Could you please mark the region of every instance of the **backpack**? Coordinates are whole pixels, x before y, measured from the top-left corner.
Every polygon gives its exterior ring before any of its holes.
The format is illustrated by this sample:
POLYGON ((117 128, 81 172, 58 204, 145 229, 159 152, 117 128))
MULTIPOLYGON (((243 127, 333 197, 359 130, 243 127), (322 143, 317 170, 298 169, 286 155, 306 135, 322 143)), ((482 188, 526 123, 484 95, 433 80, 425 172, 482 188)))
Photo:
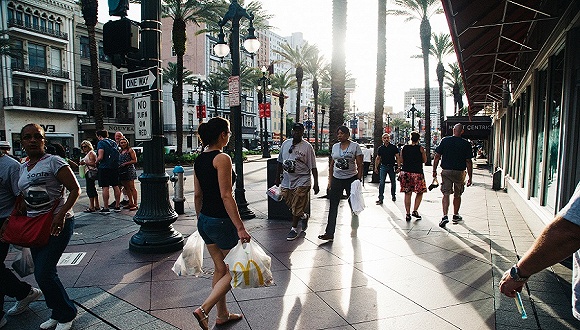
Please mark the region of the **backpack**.
POLYGON ((118 168, 119 160, 120 153, 115 142, 110 139, 104 139, 105 144, 107 147, 105 148, 109 150, 105 152, 106 163, 109 165, 110 168, 118 168))

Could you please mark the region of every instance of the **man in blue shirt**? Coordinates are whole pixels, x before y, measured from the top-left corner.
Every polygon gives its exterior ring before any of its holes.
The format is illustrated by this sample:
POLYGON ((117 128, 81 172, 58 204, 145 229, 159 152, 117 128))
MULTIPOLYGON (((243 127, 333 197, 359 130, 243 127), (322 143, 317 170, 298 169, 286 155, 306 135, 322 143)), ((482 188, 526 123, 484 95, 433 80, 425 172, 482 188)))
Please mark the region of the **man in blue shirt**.
POLYGON ((437 169, 440 159, 442 168, 441 177, 441 190, 443 194, 442 202, 443 216, 439 224, 440 228, 444 228, 449 221, 448 216, 448 211, 450 204, 450 195, 454 194, 453 205, 454 212, 453 215, 453 222, 456 223, 463 220, 459 213, 461 202, 461 196, 465 188, 465 179, 466 169, 468 174, 467 187, 472 184, 473 167, 472 160, 472 151, 470 142, 462 138, 463 131, 463 125, 458 123, 453 128, 453 136, 449 136, 442 139, 440 144, 435 150, 436 152, 433 163, 433 178, 437 178, 437 169))

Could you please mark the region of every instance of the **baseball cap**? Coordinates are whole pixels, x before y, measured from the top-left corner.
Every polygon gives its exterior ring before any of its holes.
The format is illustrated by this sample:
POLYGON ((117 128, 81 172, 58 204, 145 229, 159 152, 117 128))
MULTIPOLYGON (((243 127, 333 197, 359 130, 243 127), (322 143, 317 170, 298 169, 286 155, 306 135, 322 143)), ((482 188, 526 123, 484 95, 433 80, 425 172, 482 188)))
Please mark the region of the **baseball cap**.
POLYGON ((298 129, 296 128, 304 130, 305 127, 304 126, 302 123, 295 123, 292 128, 293 129, 298 129))
POLYGON ((11 149, 10 143, 6 141, 0 141, 0 149, 11 149))

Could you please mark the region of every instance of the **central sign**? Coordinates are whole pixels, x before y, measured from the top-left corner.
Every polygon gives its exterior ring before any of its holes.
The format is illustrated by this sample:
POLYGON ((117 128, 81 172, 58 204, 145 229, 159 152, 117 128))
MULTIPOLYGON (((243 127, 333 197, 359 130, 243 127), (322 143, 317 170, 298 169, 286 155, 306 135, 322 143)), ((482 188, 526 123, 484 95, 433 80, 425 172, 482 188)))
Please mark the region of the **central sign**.
POLYGON ((156 73, 157 69, 156 67, 152 67, 147 69, 137 71, 129 72, 122 75, 123 79, 122 94, 128 94, 151 91, 156 89, 156 82, 157 78, 156 73))
POLYGON ((135 113, 134 118, 135 124, 135 140, 140 141, 150 141, 152 138, 152 129, 151 106, 151 95, 146 95, 144 96, 134 98, 134 105, 135 113))

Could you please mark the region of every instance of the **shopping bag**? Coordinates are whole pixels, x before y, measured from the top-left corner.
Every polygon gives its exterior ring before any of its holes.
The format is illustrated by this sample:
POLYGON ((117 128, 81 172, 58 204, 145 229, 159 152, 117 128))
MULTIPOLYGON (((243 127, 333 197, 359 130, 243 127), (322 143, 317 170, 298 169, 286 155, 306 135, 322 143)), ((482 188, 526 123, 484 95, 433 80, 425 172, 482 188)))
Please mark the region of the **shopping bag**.
POLYGON ((351 190, 350 195, 349 197, 352 209, 352 212, 358 215, 364 210, 365 206, 362 189, 362 184, 360 180, 354 180, 351 184, 351 190))
POLYGON ((86 169, 86 165, 79 165, 79 174, 80 178, 84 179, 85 177, 86 169))
POLYGON ((281 187, 275 185, 267 189, 267 195, 271 198, 276 201, 281 201, 282 199, 281 191, 281 187))
POLYGON ((172 267, 173 272, 180 276, 184 276, 193 275, 197 277, 203 274, 202 263, 203 265, 203 255, 204 241, 196 230, 188 239, 180 255, 172 267))
POLYGON ((26 276, 34 273, 34 264, 31 253, 30 248, 22 248, 19 253, 18 258, 12 262, 12 267, 17 274, 21 277, 26 277, 26 276))
POLYGON ((274 284, 271 269, 271 259, 258 244, 252 240, 248 243, 243 243, 239 240, 237 245, 231 250, 223 261, 229 266, 229 270, 232 278, 231 283, 232 288, 241 288, 241 289, 262 287, 274 284))

